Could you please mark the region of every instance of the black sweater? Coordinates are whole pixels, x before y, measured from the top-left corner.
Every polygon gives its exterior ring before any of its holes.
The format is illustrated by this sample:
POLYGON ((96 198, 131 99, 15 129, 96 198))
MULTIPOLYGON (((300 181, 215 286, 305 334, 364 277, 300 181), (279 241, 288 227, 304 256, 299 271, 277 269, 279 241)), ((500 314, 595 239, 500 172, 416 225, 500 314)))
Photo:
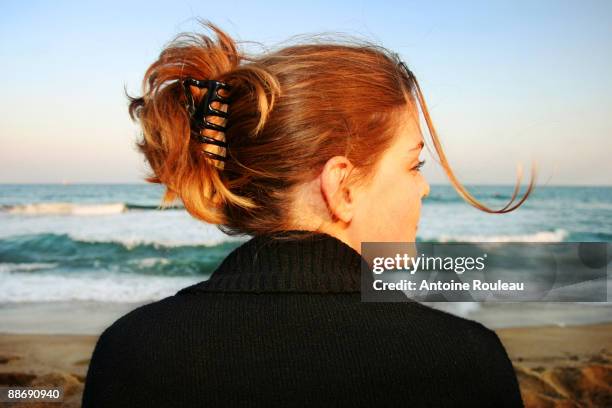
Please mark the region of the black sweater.
POLYGON ((497 335, 477 322, 457 317, 415 302, 369 303, 360 301, 360 270, 362 258, 354 249, 330 235, 318 233, 304 239, 272 240, 270 235, 258 236, 236 248, 225 259, 208 280, 182 290, 175 295, 132 311, 107 328, 98 340, 88 372, 83 399, 83 407, 266 407, 391 406, 414 407, 521 407, 522 401, 513 367, 497 335))

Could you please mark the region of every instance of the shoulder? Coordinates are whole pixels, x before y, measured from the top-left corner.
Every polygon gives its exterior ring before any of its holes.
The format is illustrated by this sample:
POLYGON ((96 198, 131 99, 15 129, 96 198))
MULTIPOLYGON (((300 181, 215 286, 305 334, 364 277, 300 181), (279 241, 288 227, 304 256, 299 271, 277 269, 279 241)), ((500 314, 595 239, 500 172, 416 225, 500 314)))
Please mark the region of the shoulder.
POLYGON ((164 299, 137 307, 119 318, 104 330, 98 340, 97 348, 105 348, 120 345, 124 348, 129 342, 137 345, 139 349, 145 348, 152 340, 162 335, 168 336, 174 331, 172 326, 181 326, 190 315, 189 311, 193 306, 189 301, 189 297, 173 295, 164 299))
POLYGON ((479 322, 449 313, 418 302, 410 301, 408 302, 380 303, 371 304, 366 316, 359 316, 355 318, 355 323, 367 321, 373 332, 397 342, 404 342, 419 348, 426 344, 429 349, 437 351, 437 355, 430 356, 444 359, 451 355, 457 361, 477 365, 484 370, 503 367, 506 373, 511 366, 511 362, 503 345, 496 333, 479 322))
POLYGON ((160 356, 172 355, 172 345, 180 332, 180 327, 184 326, 177 318, 185 308, 181 306, 183 299, 172 296, 159 301, 138 307, 118 319, 101 333, 98 339, 91 358, 85 382, 83 397, 83 407, 104 406, 122 407, 127 406, 142 406, 141 402, 148 384, 155 381, 154 376, 164 369, 165 360, 160 360, 160 356))
POLYGON ((505 349, 496 333, 479 322, 443 311, 418 302, 403 303, 400 314, 404 315, 404 320, 410 330, 414 330, 417 325, 417 330, 429 333, 443 343, 448 343, 457 348, 462 348, 480 355, 487 353, 500 359, 509 362, 508 356, 505 349))
POLYGON ((114 360, 118 360, 117 355, 125 353, 133 353, 139 349, 143 349, 151 340, 150 332, 157 332, 157 329, 172 311, 175 307, 176 301, 173 296, 159 301, 137 307, 116 320, 102 332, 97 341, 92 358, 92 367, 99 360, 103 360, 107 363, 114 360))
POLYGON ((351 327, 351 332, 358 336, 375 338, 392 348, 406 347, 421 351, 424 347, 438 352, 430 358, 446 358, 451 354, 455 360, 475 364, 496 364, 507 367, 511 364, 505 349, 496 333, 479 322, 452 314, 412 300, 399 302, 361 302, 358 294, 349 299, 345 296, 333 297, 334 301, 324 306, 333 306, 333 312, 325 311, 326 318, 332 318, 344 327, 351 327))
POLYGON ((433 333, 432 337, 439 337, 437 344, 440 358, 453 360, 459 372, 464 375, 478 393, 495 406, 504 407, 519 407, 523 405, 518 382, 513 365, 505 348, 496 332, 476 321, 457 316, 422 304, 418 303, 412 306, 418 308, 437 329, 426 329, 433 333))
POLYGON ((403 326, 412 329, 421 329, 426 330, 432 333, 449 331, 456 334, 461 333, 475 340, 489 338, 495 333, 477 321, 465 318, 430 306, 426 304, 411 300, 404 300, 400 302, 386 302, 360 303, 367 306, 362 311, 370 315, 369 318, 378 320, 383 325, 387 326, 391 325, 395 328, 403 326))
POLYGON ((377 315, 384 321, 376 325, 377 336, 385 339, 392 349, 412 350, 409 361, 397 360, 396 368, 412 372, 416 360, 421 375, 427 378, 435 378, 440 389, 451 390, 457 398, 470 395, 473 399, 470 406, 523 407, 518 381, 513 365, 504 346, 496 333, 479 322, 454 315, 417 302, 404 302, 380 305, 377 315))
POLYGON ((342 304, 342 326, 350 328, 350 332, 362 351, 367 346, 368 353, 377 357, 372 360, 385 366, 385 371, 395 373, 400 377, 412 378, 411 383, 416 389, 427 388, 429 379, 435 379, 438 388, 454 398, 458 406, 479 406, 518 407, 522 406, 520 391, 513 365, 501 341, 496 333, 479 322, 458 316, 415 301, 360 303, 357 296, 351 304, 347 301, 342 304), (463 398, 472 398, 471 403, 463 398))
POLYGON ((174 336, 184 326, 188 324, 189 317, 194 314, 189 312, 194 306, 189 297, 173 295, 158 301, 139 306, 120 317, 104 330, 99 337, 94 351, 93 360, 99 359, 102 354, 108 361, 120 360, 120 355, 129 353, 133 355, 146 353, 147 350, 158 346, 162 342, 174 336))

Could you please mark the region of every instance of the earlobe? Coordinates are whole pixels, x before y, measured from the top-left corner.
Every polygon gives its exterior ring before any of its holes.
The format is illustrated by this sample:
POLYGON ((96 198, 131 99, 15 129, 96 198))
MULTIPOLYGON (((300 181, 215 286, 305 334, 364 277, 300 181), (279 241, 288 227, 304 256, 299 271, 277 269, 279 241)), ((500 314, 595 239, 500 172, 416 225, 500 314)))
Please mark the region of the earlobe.
POLYGON ((352 195, 349 187, 341 187, 339 191, 335 194, 337 195, 334 208, 333 214, 335 220, 340 220, 346 224, 350 223, 353 216, 353 206, 352 195))
POLYGON ((353 216, 353 204, 352 193, 350 187, 345 187, 347 188, 342 188, 342 205, 338 212, 341 213, 338 218, 347 224, 350 222, 353 216))
POLYGON ((353 202, 351 188, 347 184, 348 175, 353 167, 349 160, 343 156, 333 156, 325 165, 320 176, 321 193, 325 201, 332 220, 339 220, 345 223, 349 223, 353 215, 353 202))

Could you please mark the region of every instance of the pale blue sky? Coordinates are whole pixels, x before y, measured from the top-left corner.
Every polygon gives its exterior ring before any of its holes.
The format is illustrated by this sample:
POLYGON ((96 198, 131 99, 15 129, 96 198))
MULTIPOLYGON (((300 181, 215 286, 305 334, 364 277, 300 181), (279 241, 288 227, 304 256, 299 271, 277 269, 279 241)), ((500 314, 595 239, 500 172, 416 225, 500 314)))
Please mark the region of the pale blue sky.
MULTIPOLYGON (((450 162, 464 184, 506 184, 514 181, 517 162, 528 167, 532 158, 539 162, 541 184, 612 184, 612 78, 612 1, 513 1, 479 2, 401 1, 377 4, 371 1, 310 2, 194 1, 157 1, 117 2, 4 1, 0 5, 0 171, 0 182, 141 182, 146 167, 132 145, 139 129, 128 118, 124 87, 137 94, 144 71, 154 61, 165 43, 179 32, 197 29, 196 17, 207 18, 240 40, 260 41, 270 47, 294 35, 324 32, 340 32, 375 41, 400 53, 419 79, 450 162)), ((423 170, 430 183, 447 183, 446 178, 426 151, 422 157, 429 161, 423 170)))

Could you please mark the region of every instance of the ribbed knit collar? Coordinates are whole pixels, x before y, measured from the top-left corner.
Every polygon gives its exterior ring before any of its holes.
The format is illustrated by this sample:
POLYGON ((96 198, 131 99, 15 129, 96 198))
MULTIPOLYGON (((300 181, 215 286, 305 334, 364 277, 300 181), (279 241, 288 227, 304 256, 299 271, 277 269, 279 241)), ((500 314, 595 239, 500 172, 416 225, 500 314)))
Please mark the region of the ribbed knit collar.
POLYGON ((278 233, 256 236, 233 250, 222 262, 208 280, 182 290, 178 294, 202 291, 227 292, 294 292, 317 293, 360 292, 361 261, 365 262, 359 253, 338 238, 319 232, 293 230, 278 233), (286 238, 287 234, 298 238, 286 238))

